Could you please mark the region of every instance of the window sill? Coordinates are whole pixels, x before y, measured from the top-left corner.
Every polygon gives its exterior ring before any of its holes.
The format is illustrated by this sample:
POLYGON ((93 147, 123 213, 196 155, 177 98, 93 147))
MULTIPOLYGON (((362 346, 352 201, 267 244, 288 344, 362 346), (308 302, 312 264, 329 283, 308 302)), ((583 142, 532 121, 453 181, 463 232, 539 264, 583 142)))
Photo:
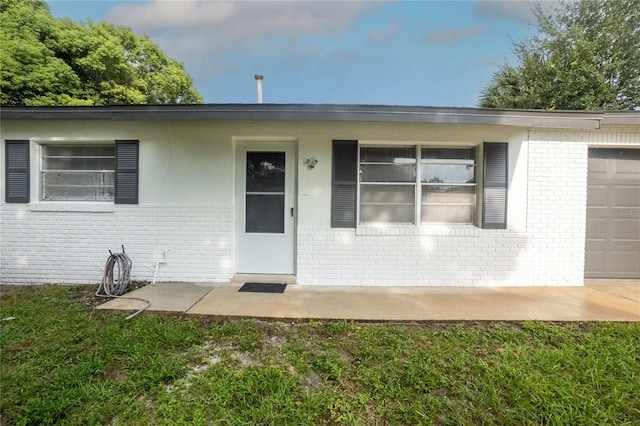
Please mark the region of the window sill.
POLYGON ((423 225, 419 226, 411 225, 361 225, 356 228, 356 235, 361 236, 460 236, 473 237, 480 236, 482 229, 474 225, 469 224, 453 225, 446 225, 423 225))
POLYGON ((45 202, 29 203, 29 210, 33 212, 72 212, 95 213, 114 213, 114 204, 110 202, 105 203, 91 202, 55 202, 45 202))

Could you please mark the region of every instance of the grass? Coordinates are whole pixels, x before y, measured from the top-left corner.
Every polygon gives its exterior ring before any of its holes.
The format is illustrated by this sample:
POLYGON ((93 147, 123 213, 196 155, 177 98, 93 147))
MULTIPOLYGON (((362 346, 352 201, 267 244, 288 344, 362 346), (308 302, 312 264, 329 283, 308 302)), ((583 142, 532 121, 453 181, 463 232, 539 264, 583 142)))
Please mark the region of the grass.
POLYGON ((1 372, 1 424, 119 424, 284 425, 483 424, 640 424, 640 323, 484 323, 374 324, 345 321, 284 323, 252 320, 222 320, 146 313, 126 322, 122 313, 92 311, 92 287, 54 286, 1 290, 0 318, 15 317, 0 324, 1 372))

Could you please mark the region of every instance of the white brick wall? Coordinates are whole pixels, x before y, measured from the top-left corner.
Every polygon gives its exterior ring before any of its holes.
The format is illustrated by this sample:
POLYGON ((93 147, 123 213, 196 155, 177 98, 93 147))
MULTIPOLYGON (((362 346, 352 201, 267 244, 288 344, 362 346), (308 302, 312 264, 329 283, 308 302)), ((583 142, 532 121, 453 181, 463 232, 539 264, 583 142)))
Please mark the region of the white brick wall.
POLYGON ((588 149, 585 134, 564 135, 565 141, 551 140, 549 134, 533 134, 529 146, 527 232, 530 236, 530 249, 526 261, 531 272, 530 280, 535 285, 543 285, 547 282, 563 285, 581 285, 584 277, 584 255, 586 212, 586 196, 588 149), (567 137, 572 137, 576 142, 566 142, 567 137))
POLYGON ((168 262, 159 266, 157 281, 197 281, 220 282, 229 280, 233 273, 233 219, 231 206, 192 205, 157 205, 113 206, 112 212, 62 211, 46 211, 51 205, 39 207, 17 204, 5 204, 1 206, 0 221, 2 238, 0 242, 0 283, 96 283, 101 281, 104 265, 109 255, 108 250, 120 252, 122 243, 133 262, 132 280, 152 280, 156 262, 164 259, 164 249, 170 249, 168 262))
POLYGON ((336 229, 313 227, 299 229, 298 250, 298 283, 304 284, 447 286, 520 286, 583 285, 588 143, 612 139, 620 141, 621 137, 585 132, 532 132, 528 145, 528 192, 525 206, 510 206, 510 208, 525 208, 527 220, 526 232, 486 230, 475 227, 431 227, 395 226, 380 228, 336 229))
MULTIPOLYGON (((322 226, 299 226, 297 237, 297 279, 300 284, 339 285, 478 286, 579 285, 583 282, 588 146, 609 146, 640 147, 640 134, 637 129, 612 128, 593 131, 531 131, 526 148, 525 161, 515 167, 527 167, 527 196, 508 208, 521 210, 526 218, 525 232, 486 230, 471 226, 428 226, 361 227, 357 229, 334 229, 322 226)), ((1 203, 0 210, 0 283, 95 283, 100 281, 109 249, 119 251, 122 243, 133 261, 133 279, 152 280, 156 261, 164 259, 164 249, 171 249, 168 263, 160 265, 157 281, 198 281, 221 282, 229 280, 234 272, 234 216, 232 205, 146 204, 127 206, 103 205, 91 209, 72 207, 67 212, 47 202, 28 205, 1 203)), ((304 181, 300 180, 300 192, 305 193, 304 181)))
POLYGON ((526 272, 520 265, 519 253, 526 252, 528 245, 527 235, 508 231, 484 230, 470 226, 447 227, 443 226, 428 227, 391 226, 381 228, 335 229, 319 227, 307 227, 298 229, 298 283, 319 285, 408 286, 487 286, 528 285, 526 272))

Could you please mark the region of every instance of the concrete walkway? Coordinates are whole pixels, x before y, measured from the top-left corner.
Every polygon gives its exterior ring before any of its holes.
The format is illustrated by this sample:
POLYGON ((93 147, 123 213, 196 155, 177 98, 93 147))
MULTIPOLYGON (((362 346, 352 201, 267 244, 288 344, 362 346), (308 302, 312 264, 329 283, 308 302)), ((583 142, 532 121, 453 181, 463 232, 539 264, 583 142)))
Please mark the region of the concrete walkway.
MULTIPOLYGON (((640 321, 640 281, 630 280, 585 281, 585 287, 510 287, 506 288, 398 287, 375 288, 367 287, 313 286, 289 285, 283 294, 237 292, 241 283, 209 284, 179 283, 161 283, 145 286, 126 295, 151 301, 150 311, 184 312, 188 314, 230 317, 251 317, 289 319, 308 319, 398 320, 403 321, 496 320, 599 321, 640 321)), ((97 309, 137 310, 145 306, 144 302, 117 298, 102 305, 97 309)))

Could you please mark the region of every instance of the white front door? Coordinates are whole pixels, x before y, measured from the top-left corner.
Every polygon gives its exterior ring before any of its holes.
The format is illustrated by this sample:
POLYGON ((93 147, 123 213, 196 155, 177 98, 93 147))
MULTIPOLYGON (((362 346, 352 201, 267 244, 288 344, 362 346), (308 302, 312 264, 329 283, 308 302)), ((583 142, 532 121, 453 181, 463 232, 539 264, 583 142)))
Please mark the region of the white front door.
POLYGON ((294 274, 295 222, 295 179, 296 173, 295 142, 238 142, 236 154, 236 273, 286 274, 294 274))

